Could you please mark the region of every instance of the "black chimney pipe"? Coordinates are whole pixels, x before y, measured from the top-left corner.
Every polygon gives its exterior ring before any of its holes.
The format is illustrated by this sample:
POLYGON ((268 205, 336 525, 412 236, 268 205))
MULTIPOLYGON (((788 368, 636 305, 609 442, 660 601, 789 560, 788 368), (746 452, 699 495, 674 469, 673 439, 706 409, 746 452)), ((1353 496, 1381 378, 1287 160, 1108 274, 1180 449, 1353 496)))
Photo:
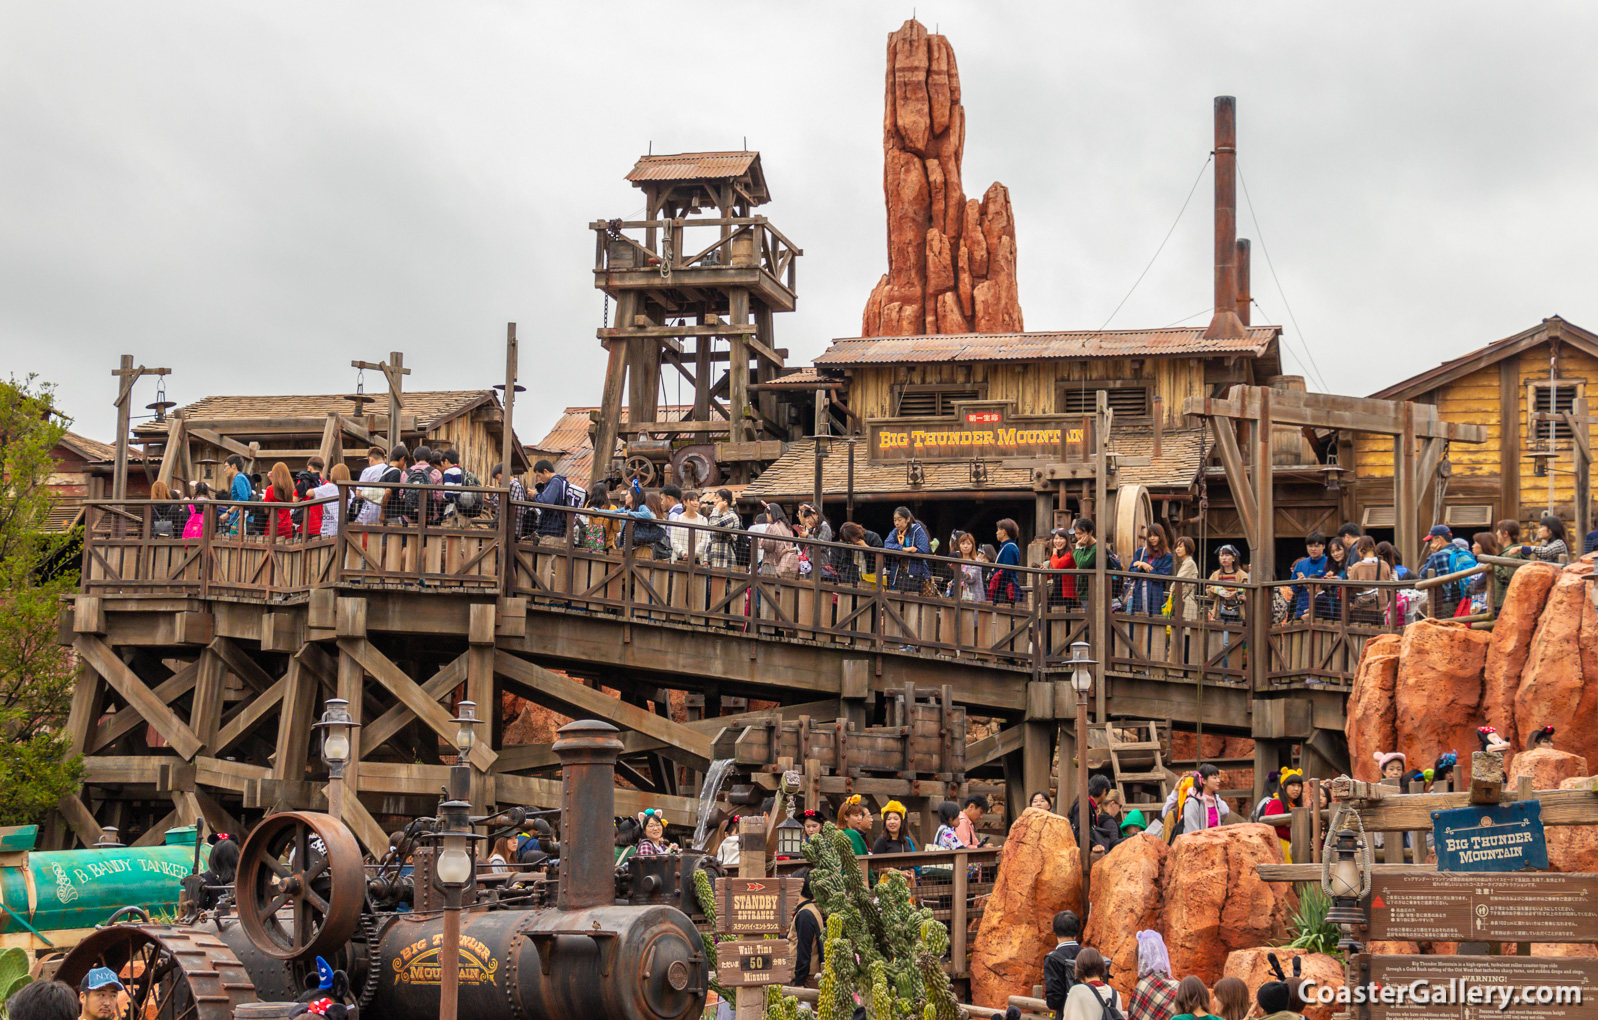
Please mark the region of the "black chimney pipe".
POLYGON ((1237 287, 1236 312, 1241 323, 1246 327, 1251 324, 1251 243, 1249 239, 1241 238, 1236 241, 1237 287))
POLYGON ((1214 99, 1215 126, 1214 173, 1215 192, 1214 267, 1214 313, 1211 322, 1203 335, 1205 339, 1242 338, 1248 334, 1237 313, 1238 291, 1236 227, 1236 114, 1234 96, 1221 96, 1214 99))

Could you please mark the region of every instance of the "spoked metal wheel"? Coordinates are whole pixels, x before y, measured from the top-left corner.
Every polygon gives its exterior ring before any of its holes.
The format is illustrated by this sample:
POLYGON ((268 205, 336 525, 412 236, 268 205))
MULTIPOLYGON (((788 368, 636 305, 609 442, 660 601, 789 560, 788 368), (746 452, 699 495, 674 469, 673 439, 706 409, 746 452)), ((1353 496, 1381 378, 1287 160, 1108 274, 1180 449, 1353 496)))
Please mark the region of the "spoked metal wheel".
POLYGON ((653 486, 657 480, 658 470, 654 462, 646 456, 634 455, 627 458, 623 470, 623 479, 629 483, 636 480, 640 486, 645 487, 653 486))
POLYGON ((236 900, 240 921, 256 948, 277 959, 296 960, 330 954, 355 934, 366 894, 362 853, 350 828, 329 815, 315 812, 284 812, 267 817, 251 833, 242 847, 236 882, 236 900))
POLYGON ((119 1001, 119 1020, 231 1020, 236 1005, 258 1001, 248 974, 230 948, 212 933, 180 926, 154 925, 113 925, 95 932, 78 944, 62 962, 55 977, 75 987, 93 967, 107 967, 119 976, 127 991, 119 1001))

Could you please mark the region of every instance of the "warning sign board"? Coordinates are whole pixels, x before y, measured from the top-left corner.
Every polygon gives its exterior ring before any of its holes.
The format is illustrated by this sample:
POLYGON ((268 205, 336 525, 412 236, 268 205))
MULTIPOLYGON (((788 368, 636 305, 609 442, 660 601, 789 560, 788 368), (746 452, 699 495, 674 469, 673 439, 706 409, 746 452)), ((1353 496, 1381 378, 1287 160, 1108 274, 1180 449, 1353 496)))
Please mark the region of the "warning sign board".
POLYGON ((1444 873, 1387 875, 1377 872, 1372 877, 1372 889, 1364 905, 1370 919, 1369 939, 1384 941, 1598 943, 1598 874, 1527 873, 1501 874, 1444 873))

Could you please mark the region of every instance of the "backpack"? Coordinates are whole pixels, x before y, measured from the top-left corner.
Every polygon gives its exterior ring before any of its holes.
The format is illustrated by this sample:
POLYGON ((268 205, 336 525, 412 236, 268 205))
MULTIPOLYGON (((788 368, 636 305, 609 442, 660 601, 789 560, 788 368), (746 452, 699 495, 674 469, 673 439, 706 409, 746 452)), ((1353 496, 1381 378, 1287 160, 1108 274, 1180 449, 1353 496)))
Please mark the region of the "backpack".
MULTIPOLYGON (((406 489, 394 494, 400 498, 399 513, 413 521, 418 519, 422 494, 422 490, 406 489)), ((409 484, 427 485, 431 483, 431 474, 427 467, 419 464, 409 469, 405 474, 403 480, 409 484)))
POLYGON ((573 483, 568 478, 566 486, 564 505, 568 507, 581 509, 586 505, 588 494, 586 489, 573 483))
MULTIPOLYGON (((481 514, 483 507, 482 493, 472 491, 456 494, 453 498, 457 512, 469 517, 476 517, 481 514)), ((462 468, 460 485, 474 488, 482 486, 480 480, 471 472, 462 468)))
POLYGON ((633 522, 633 545, 634 549, 653 546, 666 538, 666 532, 660 523, 653 519, 635 518, 633 522))
MULTIPOLYGON (((1102 1011, 1101 1016, 1103 1020, 1124 1020, 1124 1016, 1115 1003, 1116 993, 1111 989, 1111 998, 1107 1000, 1100 995, 1095 988, 1095 996, 1099 999, 1102 1011)), ((1110 988, 1107 983, 1104 988, 1110 988)))

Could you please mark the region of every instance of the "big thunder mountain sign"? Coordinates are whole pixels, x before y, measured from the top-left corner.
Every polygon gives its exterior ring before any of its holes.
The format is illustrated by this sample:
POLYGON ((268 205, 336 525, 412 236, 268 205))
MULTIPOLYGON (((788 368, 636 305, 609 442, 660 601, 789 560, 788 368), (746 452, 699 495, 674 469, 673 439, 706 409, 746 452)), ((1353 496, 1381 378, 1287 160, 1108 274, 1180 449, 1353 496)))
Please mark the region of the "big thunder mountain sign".
POLYGON ((1092 417, 1013 417, 1008 403, 989 404, 959 404, 952 419, 879 419, 868 423, 870 457, 880 460, 958 461, 1018 459, 1084 463, 1091 460, 1094 426, 1092 417))

